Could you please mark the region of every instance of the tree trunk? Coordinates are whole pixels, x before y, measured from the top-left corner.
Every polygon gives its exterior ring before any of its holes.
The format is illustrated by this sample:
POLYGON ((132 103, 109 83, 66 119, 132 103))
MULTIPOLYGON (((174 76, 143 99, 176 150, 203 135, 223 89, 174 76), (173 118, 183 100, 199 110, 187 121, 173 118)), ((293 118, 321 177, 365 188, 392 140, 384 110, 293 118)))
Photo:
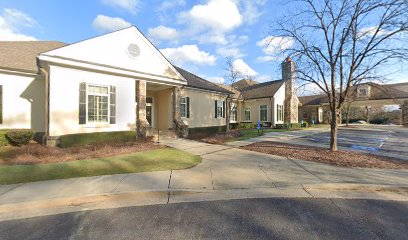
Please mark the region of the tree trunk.
POLYGON ((350 112, 351 104, 348 104, 346 110, 346 127, 349 127, 350 117, 350 112))
POLYGON ((338 122, 337 124, 338 118, 338 114, 337 110, 332 110, 331 123, 331 132, 330 149, 332 151, 337 151, 337 132, 338 122))
POLYGON ((227 97, 226 102, 226 132, 228 133, 230 130, 230 118, 232 110, 231 108, 232 104, 231 103, 231 99, 230 101, 227 97))

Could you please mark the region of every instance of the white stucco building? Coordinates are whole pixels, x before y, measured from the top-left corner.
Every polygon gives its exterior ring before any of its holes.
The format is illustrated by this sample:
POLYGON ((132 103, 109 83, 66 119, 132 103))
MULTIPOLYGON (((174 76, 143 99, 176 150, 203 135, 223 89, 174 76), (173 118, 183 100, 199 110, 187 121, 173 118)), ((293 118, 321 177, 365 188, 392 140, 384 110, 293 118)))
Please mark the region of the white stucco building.
MULTIPOLYGON (((32 42, 0 42, 0 88, 1 92, 0 129, 21 128, 32 129, 45 140, 53 140, 62 135, 82 133, 137 130, 140 135, 149 134, 149 129, 157 129, 165 131, 177 130, 177 126, 182 125, 192 128, 226 126, 226 116, 225 103, 228 97, 234 96, 230 91, 171 64, 151 42, 135 27, 125 29, 69 45, 63 43, 42 41, 32 42)), ((234 100, 237 107, 232 120, 236 122, 267 122, 273 125, 284 122, 283 109, 285 98, 285 79, 263 84, 242 91, 242 96, 234 100)))

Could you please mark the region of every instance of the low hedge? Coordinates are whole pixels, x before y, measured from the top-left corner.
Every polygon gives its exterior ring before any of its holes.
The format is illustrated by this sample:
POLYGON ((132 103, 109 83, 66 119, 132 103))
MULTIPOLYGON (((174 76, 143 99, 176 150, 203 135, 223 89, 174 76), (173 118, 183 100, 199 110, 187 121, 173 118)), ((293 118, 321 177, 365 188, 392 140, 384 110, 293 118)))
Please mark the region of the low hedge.
POLYGON ((233 129, 238 129, 239 125, 238 123, 230 123, 230 128, 233 129))
POLYGON ((112 142, 128 142, 136 140, 136 135, 135 131, 118 131, 116 132, 110 132, 90 133, 72 134, 61 136, 59 139, 59 146, 63 148, 67 148, 68 147, 85 145, 97 143, 112 142))
POLYGON ((300 126, 303 124, 299 123, 292 123, 290 124, 276 124, 275 128, 278 129, 299 129, 303 126, 300 126))
POLYGON ((33 135, 34 135, 33 131, 29 130, 21 129, 17 129, 19 130, 11 130, 7 131, 5 135, 7 140, 11 145, 18 146, 26 145, 33 139, 33 135))
POLYGON ((211 127, 203 127, 193 128, 189 128, 189 135, 202 134, 215 134, 221 132, 225 132, 226 130, 226 126, 213 126, 211 127))
POLYGON ((238 127, 240 128, 238 129, 250 129, 257 128, 257 124, 253 123, 246 123, 242 122, 244 123, 240 123, 238 127))
POLYGON ((8 141, 6 137, 7 130, 0 130, 0 147, 8 145, 8 141))

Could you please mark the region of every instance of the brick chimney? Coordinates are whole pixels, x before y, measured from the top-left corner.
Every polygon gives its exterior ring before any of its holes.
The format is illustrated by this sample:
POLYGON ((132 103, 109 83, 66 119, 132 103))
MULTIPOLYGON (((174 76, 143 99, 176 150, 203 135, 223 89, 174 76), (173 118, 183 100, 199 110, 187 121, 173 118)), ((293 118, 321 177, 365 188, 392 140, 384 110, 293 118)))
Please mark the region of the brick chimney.
POLYGON ((282 64, 282 79, 285 83, 285 90, 284 113, 284 123, 298 123, 298 105, 299 101, 296 94, 296 65, 289 56, 282 64))

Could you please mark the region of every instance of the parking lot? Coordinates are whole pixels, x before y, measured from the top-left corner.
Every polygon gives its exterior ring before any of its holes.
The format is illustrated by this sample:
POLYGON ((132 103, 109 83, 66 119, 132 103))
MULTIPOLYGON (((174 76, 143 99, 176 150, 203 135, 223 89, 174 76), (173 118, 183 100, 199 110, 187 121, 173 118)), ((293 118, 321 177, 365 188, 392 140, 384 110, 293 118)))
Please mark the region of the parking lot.
MULTIPOLYGON (((338 134, 338 144, 339 148, 344 148, 350 150, 362 151, 369 152, 373 154, 384 155, 400 158, 408 161, 408 128, 404 128, 396 126, 354 126, 351 128, 340 127, 338 134)), ((302 136, 298 138, 293 139, 293 142, 301 144, 303 143, 324 146, 328 146, 330 139, 330 132, 321 132, 315 134, 302 136)))

